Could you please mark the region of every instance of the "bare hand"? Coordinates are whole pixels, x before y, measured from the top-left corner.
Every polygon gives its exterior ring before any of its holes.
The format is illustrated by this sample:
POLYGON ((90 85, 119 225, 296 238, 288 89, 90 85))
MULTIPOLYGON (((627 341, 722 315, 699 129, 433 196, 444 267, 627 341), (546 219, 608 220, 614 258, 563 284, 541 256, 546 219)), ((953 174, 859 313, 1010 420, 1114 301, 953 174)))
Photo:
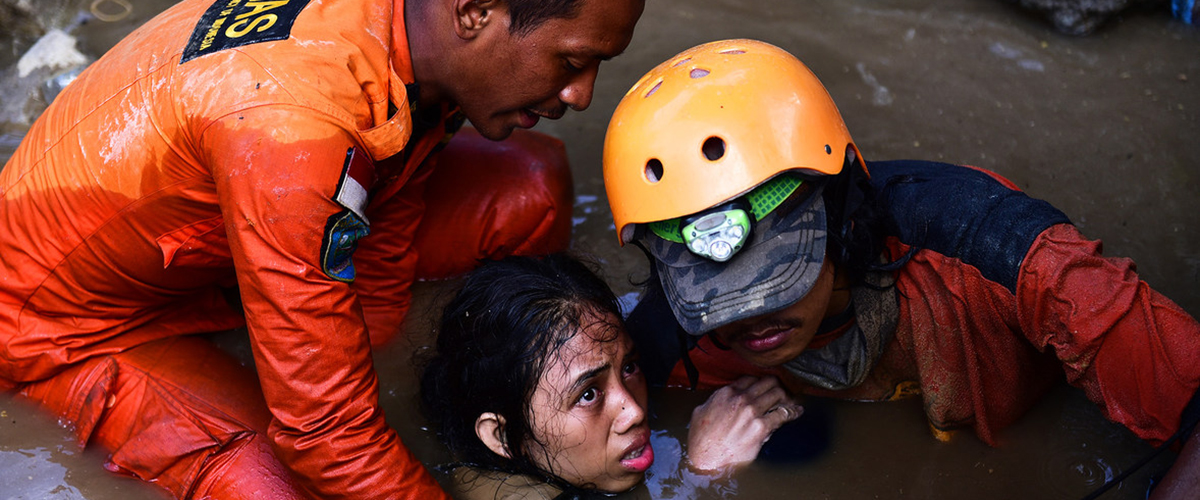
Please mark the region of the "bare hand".
POLYGON ((763 378, 743 377, 735 382, 716 391, 705 403, 694 410, 689 428, 688 447, 689 460, 693 468, 704 471, 717 471, 754 460, 763 445, 775 430, 785 423, 797 419, 803 412, 803 408, 788 396, 776 378, 768 376, 763 378))

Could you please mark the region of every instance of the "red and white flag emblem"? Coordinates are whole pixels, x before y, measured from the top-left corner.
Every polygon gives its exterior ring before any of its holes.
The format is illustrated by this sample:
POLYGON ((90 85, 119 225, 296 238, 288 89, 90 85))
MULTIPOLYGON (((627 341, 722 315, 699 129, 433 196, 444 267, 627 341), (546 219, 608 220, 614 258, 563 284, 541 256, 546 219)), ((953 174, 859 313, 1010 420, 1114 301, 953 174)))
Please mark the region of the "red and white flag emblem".
POLYGON ((365 209, 368 202, 368 192, 373 183, 375 174, 372 162, 355 148, 351 147, 348 151, 342 174, 334 198, 337 203, 350 210, 368 224, 370 224, 365 214, 365 209))

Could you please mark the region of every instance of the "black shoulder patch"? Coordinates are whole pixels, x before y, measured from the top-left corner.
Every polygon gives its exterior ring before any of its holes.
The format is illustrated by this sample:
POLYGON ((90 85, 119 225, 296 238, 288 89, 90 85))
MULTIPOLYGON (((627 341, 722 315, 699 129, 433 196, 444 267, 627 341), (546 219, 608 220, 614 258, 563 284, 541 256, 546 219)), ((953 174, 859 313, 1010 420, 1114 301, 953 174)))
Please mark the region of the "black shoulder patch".
POLYGON ((257 43, 287 39, 297 16, 310 0, 217 0, 204 14, 195 28, 183 53, 180 64, 204 55, 226 49, 257 43))

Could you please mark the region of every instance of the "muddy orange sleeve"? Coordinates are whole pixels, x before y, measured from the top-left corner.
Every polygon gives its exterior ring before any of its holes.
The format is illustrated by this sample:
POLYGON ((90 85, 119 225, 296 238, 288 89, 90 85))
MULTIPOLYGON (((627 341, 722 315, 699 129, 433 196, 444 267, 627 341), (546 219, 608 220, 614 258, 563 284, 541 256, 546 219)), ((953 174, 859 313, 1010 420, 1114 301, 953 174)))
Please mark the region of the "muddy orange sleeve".
MULTIPOLYGON (((284 106, 265 106, 227 116, 211 124, 203 134, 202 148, 212 169, 240 287, 256 365, 272 420, 269 432, 278 456, 314 496, 321 498, 447 498, 419 461, 403 446, 396 432, 387 425, 378 403, 379 384, 372 364, 370 346, 360 303, 350 284, 344 259, 328 262, 331 218, 347 216, 348 204, 335 198, 353 136, 339 124, 314 111, 284 106)), ((359 237, 350 231, 339 236, 359 237)))

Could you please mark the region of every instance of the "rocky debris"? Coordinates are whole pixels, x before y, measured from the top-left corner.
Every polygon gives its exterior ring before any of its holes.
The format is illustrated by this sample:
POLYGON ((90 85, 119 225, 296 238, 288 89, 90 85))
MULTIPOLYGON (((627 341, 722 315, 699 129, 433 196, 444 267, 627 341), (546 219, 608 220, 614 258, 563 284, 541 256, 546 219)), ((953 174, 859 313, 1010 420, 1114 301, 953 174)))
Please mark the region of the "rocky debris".
POLYGON ((77 50, 75 38, 58 29, 52 29, 25 51, 16 63, 0 69, 0 88, 4 89, 4 98, 0 105, 0 133, 20 133, 25 131, 33 121, 57 95, 92 59, 77 50))
POLYGON ((21 79, 27 77, 36 70, 44 68, 53 71, 66 70, 86 64, 89 59, 76 49, 76 39, 59 29, 51 29, 30 48, 19 60, 17 64, 18 75, 21 79))
POLYGON ((8 49, 0 53, 0 88, 3 92, 0 102, 0 134, 10 136, 23 134, 61 89, 73 79, 93 58, 80 52, 77 48, 76 38, 70 34, 85 14, 86 5, 78 0, 36 0, 36 8, 33 0, 0 0, 0 46, 8 49))
POLYGON ((1127 9, 1134 8, 1167 8, 1168 0, 1004 0, 1018 5, 1023 8, 1043 14, 1054 26, 1060 32, 1072 35, 1089 35, 1111 17, 1127 9))
POLYGON ((44 30, 35 18, 33 10, 29 0, 0 0, 0 47, 7 47, 11 49, 0 52, 0 66, 7 66, 20 56, 20 52, 43 34, 44 30))

